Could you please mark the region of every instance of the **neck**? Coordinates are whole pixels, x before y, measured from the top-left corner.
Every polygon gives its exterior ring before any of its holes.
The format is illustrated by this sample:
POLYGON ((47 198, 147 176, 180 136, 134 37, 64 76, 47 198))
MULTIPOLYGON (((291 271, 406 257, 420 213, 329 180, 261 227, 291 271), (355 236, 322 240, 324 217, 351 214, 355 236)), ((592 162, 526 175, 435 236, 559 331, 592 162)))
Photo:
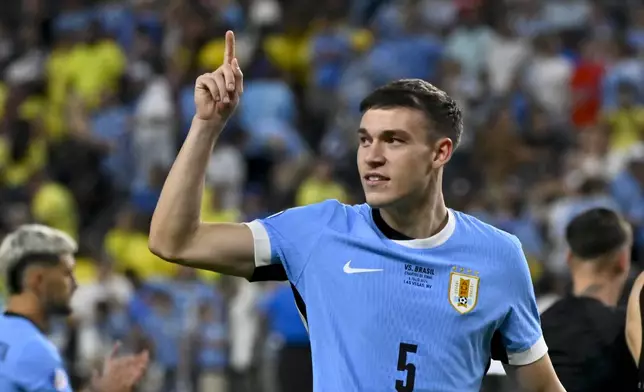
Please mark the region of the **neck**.
POLYGON ((622 279, 616 277, 612 277, 604 275, 594 275, 583 273, 577 273, 573 275, 573 295, 578 296, 589 297, 598 300, 604 304, 612 307, 616 306, 621 294, 623 287, 622 279))
POLYGON ((391 228, 408 237, 417 239, 422 238, 427 238, 437 233, 446 225, 448 217, 448 212, 444 200, 441 187, 437 186, 436 191, 424 193, 430 197, 422 196, 426 198, 419 203, 397 203, 401 205, 398 205, 380 209, 382 218, 391 228))
POLYGON ((8 300, 5 311, 20 315, 30 320, 31 321, 42 330, 46 330, 47 326, 47 318, 40 305, 36 300, 27 293, 11 296, 8 300))

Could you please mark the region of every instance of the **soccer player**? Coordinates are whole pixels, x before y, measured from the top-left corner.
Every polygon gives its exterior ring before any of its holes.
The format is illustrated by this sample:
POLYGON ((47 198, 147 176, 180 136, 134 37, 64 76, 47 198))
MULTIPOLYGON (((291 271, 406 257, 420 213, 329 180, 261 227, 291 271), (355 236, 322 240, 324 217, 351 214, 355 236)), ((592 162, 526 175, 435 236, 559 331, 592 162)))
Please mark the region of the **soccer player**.
MULTIPOLYGON (((76 285, 73 272, 76 243, 63 232, 41 225, 23 225, 6 237, 0 246, 0 271, 6 280, 9 294, 6 311, 0 318, 0 392, 67 392, 72 391, 60 354, 45 335, 49 316, 65 316, 71 314, 70 299, 76 285)), ((101 374, 95 375, 87 392, 129 392, 142 376, 148 362, 148 353, 116 357, 116 347, 106 361, 101 374)))
POLYGON ((205 169, 214 144, 243 93, 242 73, 235 57, 233 32, 227 32, 224 64, 214 72, 198 77, 195 89, 196 112, 190 131, 166 181, 152 221, 149 246, 153 252, 167 260, 184 265, 261 280, 270 272, 284 270, 296 292, 296 301, 310 333, 315 391, 478 391, 490 357, 493 337, 503 346, 502 353, 527 391, 563 391, 552 367, 542 335, 529 270, 517 238, 445 206, 441 187, 443 170, 460 138, 462 129, 461 113, 454 101, 442 91, 421 80, 399 80, 375 90, 361 104, 363 115, 357 134, 359 141, 357 160, 367 204, 351 206, 333 200, 290 210, 245 224, 202 223, 199 216, 205 169))
POLYGON ((616 307, 629 274, 632 242, 631 229, 627 222, 616 213, 605 208, 596 208, 583 213, 574 218, 566 228, 566 240, 570 249, 568 258, 573 285, 571 294, 555 303, 542 314, 542 327, 556 372, 568 392, 635 391, 637 386, 637 370, 628 350, 625 336, 626 316, 625 311, 616 307))

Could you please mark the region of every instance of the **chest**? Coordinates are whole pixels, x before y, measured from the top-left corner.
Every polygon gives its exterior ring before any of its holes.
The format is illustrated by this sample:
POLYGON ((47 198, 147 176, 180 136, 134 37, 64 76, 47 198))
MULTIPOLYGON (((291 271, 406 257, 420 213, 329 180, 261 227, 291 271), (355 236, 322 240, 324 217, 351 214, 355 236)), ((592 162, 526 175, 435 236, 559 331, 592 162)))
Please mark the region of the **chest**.
POLYGON ((476 330, 497 328, 509 310, 510 302, 504 292, 503 272, 498 263, 467 249, 450 251, 440 250, 409 250, 376 245, 367 247, 350 244, 331 253, 319 252, 310 261, 306 275, 314 279, 304 279, 303 295, 307 308, 322 309, 325 315, 334 317, 340 320, 351 320, 352 324, 365 326, 399 324, 400 328, 418 328, 422 330, 440 328, 447 326, 476 330))

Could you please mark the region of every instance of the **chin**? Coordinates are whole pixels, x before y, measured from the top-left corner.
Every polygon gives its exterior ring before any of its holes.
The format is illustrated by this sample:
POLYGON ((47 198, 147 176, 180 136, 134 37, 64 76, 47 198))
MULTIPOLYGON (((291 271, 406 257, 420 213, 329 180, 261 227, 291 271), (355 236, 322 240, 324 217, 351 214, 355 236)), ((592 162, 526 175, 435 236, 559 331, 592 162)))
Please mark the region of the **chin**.
POLYGON ((367 192, 365 194, 365 198, 368 205, 373 208, 384 208, 389 206, 395 203, 397 199, 394 197, 385 193, 367 192))

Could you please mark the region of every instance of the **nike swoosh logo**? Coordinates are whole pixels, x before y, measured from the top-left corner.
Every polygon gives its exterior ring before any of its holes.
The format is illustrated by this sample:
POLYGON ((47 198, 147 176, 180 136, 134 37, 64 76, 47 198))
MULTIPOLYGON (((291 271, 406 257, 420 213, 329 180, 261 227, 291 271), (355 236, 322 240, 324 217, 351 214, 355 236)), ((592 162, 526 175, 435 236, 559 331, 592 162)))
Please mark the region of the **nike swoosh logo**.
POLYGON ((364 273, 375 272, 380 272, 384 270, 382 269, 378 269, 358 268, 354 268, 350 267, 351 261, 350 259, 343 267, 343 271, 348 274, 364 273))

